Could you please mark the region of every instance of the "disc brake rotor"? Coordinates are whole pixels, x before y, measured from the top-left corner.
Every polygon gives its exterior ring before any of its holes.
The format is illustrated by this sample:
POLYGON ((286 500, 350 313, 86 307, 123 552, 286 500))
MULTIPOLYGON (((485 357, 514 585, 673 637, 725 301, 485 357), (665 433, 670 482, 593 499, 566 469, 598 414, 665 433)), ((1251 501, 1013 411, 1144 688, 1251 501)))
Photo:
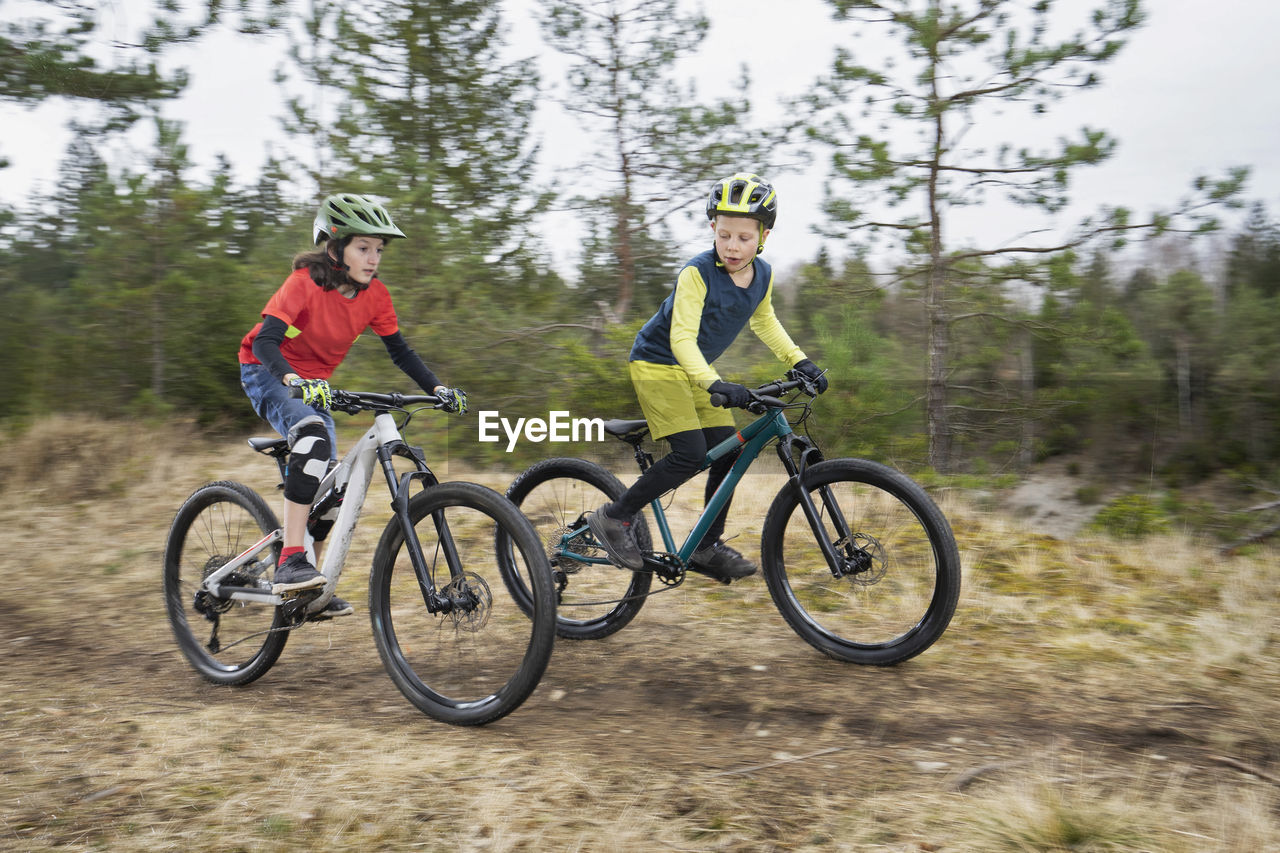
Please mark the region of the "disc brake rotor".
POLYGON ((873 537, 860 533, 854 533, 835 543, 837 553, 843 557, 844 565, 844 577, 859 585, 866 586, 874 585, 884 578, 887 572, 887 556, 883 545, 873 537))
POLYGON ((472 572, 464 572, 440 589, 440 594, 450 599, 453 605, 443 616, 454 624, 455 628, 463 628, 473 631, 477 631, 484 627, 491 615, 493 598, 488 583, 480 576, 472 572))

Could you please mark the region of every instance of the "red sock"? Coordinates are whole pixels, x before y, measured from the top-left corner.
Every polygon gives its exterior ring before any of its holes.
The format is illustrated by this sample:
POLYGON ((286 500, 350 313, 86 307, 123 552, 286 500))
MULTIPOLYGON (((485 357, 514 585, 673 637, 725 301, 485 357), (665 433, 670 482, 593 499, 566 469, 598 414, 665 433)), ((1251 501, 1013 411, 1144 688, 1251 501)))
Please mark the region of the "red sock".
POLYGON ((286 547, 282 549, 279 559, 278 564, 282 564, 286 559, 296 553, 303 553, 306 549, 301 546, 294 546, 292 547, 286 547))

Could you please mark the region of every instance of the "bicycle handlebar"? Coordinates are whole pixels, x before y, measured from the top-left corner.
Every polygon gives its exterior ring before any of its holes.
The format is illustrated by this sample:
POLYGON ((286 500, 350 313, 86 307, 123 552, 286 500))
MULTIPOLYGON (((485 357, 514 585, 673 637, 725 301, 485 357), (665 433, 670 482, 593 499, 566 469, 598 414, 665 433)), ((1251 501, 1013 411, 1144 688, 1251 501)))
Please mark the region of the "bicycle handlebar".
POLYGON ((332 392, 335 401, 340 401, 345 404, 355 404, 365 406, 390 406, 398 408, 407 405, 435 405, 442 402, 441 398, 436 395, 418 394, 414 395, 397 393, 386 394, 370 392, 336 390, 332 392))
MULTIPOLYGON (((418 394, 414 395, 397 393, 386 394, 382 393, 330 389, 331 403, 329 408, 353 414, 363 411, 371 411, 395 409, 399 410, 411 405, 428 405, 438 408, 442 403, 442 399, 436 395, 418 394)), ((290 391, 290 397, 302 398, 302 389, 294 386, 290 391)))
MULTIPOLYGON (((808 384, 805 380, 797 379, 789 379, 772 382, 754 389, 747 389, 753 400, 745 408, 750 411, 755 411, 758 407, 762 412, 764 407, 780 408, 787 405, 786 401, 779 399, 779 395, 798 388, 805 388, 808 384)), ((723 407, 726 400, 725 396, 714 392, 710 397, 711 406, 723 407)))

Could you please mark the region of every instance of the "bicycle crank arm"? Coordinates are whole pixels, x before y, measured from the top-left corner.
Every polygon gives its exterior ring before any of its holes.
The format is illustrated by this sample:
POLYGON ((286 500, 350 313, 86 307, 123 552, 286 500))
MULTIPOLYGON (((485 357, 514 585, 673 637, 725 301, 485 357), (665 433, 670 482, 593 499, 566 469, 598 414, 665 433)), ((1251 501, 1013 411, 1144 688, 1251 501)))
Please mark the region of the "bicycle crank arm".
POLYGON ((274 594, 268 590, 250 587, 221 586, 216 594, 220 598, 269 604, 278 605, 285 601, 287 597, 274 594))

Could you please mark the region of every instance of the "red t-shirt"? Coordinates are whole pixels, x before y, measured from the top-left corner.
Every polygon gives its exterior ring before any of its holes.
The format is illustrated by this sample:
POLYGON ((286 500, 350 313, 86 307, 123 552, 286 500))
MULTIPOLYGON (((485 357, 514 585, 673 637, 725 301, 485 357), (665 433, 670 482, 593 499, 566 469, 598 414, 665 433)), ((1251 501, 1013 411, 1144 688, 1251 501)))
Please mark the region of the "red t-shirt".
MULTIPOLYGON (((262 316, 275 316, 289 325, 280 352, 297 374, 306 379, 328 379, 344 358, 359 335, 368 327, 381 337, 398 332, 398 322, 389 293, 381 281, 374 277, 368 287, 349 300, 336 290, 326 291, 314 283, 306 269, 299 269, 292 273, 270 299, 262 312, 262 316)), ((262 326, 261 321, 242 339, 238 361, 242 364, 260 364, 252 351, 253 343, 262 326)))

